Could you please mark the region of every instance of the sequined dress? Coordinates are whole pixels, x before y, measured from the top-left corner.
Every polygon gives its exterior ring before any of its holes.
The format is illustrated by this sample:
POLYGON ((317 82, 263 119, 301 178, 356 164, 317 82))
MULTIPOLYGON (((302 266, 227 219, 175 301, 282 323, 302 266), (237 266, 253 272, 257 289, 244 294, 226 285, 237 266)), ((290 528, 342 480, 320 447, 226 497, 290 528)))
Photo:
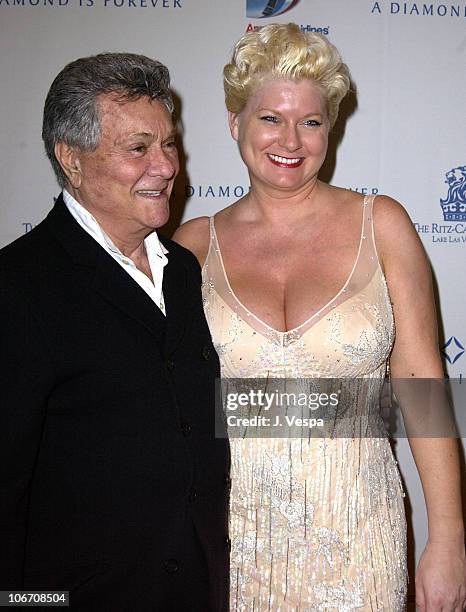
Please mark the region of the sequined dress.
MULTIPOLYGON (((232 479, 230 510, 231 570, 230 607, 232 611, 278 611, 282 612, 371 610, 396 612, 405 609, 407 571, 406 558, 406 529, 402 488, 396 463, 388 439, 384 437, 286 439, 280 438, 231 439, 232 479)), ((224 378, 292 377, 351 377, 369 379, 381 385, 386 372, 386 363, 394 340, 394 321, 387 287, 376 252, 372 220, 373 197, 365 197, 362 207, 362 225, 358 255, 348 279, 337 295, 299 327, 286 332, 276 331, 259 319, 237 299, 229 284, 215 231, 214 220, 210 219, 210 248, 203 270, 203 296, 205 312, 215 346, 219 354, 224 378)))

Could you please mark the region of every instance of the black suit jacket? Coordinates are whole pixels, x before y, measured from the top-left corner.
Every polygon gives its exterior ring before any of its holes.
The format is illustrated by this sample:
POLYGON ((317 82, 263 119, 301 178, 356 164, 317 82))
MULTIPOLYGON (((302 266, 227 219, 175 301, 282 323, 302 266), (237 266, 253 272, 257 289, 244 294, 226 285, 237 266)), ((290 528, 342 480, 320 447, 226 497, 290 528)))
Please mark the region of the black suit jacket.
POLYGON ((214 379, 219 376, 219 366, 202 309, 199 266, 191 253, 171 241, 161 239, 169 251, 163 284, 166 318, 127 273, 74 221, 60 196, 47 218, 29 233, 0 251, 0 589, 70 590, 71 609, 105 611, 226 610, 228 597, 228 561, 227 514, 229 455, 227 440, 214 438, 214 379))

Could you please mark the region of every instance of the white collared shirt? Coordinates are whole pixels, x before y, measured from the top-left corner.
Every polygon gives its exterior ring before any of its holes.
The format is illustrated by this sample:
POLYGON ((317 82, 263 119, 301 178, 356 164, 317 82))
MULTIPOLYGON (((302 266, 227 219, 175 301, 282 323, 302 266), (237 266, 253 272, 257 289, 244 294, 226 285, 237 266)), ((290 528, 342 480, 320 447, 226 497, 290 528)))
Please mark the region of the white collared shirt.
POLYGON ((162 289, 163 269, 168 262, 166 255, 168 251, 161 243, 155 231, 150 234, 144 241, 145 247, 152 276, 153 282, 142 272, 137 268, 132 260, 124 256, 100 226, 93 215, 88 211, 72 196, 64 188, 63 193, 64 201, 72 216, 83 229, 98 242, 107 253, 113 257, 147 294, 160 309, 162 313, 166 315, 162 289))

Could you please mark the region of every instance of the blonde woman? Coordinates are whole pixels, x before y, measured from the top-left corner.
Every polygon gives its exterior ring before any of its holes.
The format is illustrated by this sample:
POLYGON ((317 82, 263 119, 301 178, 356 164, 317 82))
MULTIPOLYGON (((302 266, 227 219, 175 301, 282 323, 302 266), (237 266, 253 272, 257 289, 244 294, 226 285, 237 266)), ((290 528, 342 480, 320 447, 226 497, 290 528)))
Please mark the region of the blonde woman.
MULTIPOLYGON (((388 196, 367 197, 320 182, 317 176, 326 156, 329 131, 336 121, 339 105, 349 88, 349 73, 334 46, 322 35, 302 33, 298 25, 270 25, 241 37, 224 72, 225 95, 231 133, 250 175, 251 190, 246 196, 211 218, 203 217, 188 222, 178 230, 175 239, 194 252, 203 268, 205 312, 226 378, 365 378, 381 386, 389 362, 392 377, 442 378, 443 374, 438 349, 430 270, 423 248, 403 207, 388 196)), ((231 540, 231 610, 372 610, 401 611, 406 603, 406 531, 402 489, 397 467, 387 438, 358 437, 326 439, 232 439, 231 540)), ((464 536, 460 504, 458 455, 454 439, 411 439, 411 445, 424 489, 429 519, 429 540, 419 565, 416 582, 417 603, 420 610, 462 610, 465 602, 465 573, 464 536)))

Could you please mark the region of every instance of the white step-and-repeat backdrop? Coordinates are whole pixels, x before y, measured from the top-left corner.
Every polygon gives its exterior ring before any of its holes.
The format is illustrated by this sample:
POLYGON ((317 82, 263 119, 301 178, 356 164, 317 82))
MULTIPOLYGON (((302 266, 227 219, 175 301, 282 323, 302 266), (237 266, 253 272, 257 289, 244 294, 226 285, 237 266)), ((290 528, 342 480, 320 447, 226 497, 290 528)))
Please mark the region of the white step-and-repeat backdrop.
MULTIPOLYGON (((228 132, 223 97, 221 74, 235 41, 247 30, 273 22, 295 21, 305 30, 325 33, 341 52, 352 73, 355 92, 344 104, 322 178, 362 193, 387 193, 405 204, 432 262, 440 316, 440 336, 448 375, 459 379, 466 374, 466 316, 466 203, 466 3, 455 1, 397 2, 386 0, 207 0, 0 0, 0 129, 2 162, 0 166, 1 201, 0 247, 28 231, 46 215, 58 190, 41 144, 41 119, 44 97, 55 75, 69 60, 103 51, 131 51, 154 57, 169 65, 180 108, 184 169, 176 184, 171 230, 183 219, 214 213, 240 197, 248 188, 248 177, 228 132), (266 4, 274 5, 272 16, 264 18, 263 13, 266 4)), ((405 439, 395 444, 407 490, 412 529, 416 546, 412 548, 411 570, 426 538, 426 521, 421 488, 405 439)))

